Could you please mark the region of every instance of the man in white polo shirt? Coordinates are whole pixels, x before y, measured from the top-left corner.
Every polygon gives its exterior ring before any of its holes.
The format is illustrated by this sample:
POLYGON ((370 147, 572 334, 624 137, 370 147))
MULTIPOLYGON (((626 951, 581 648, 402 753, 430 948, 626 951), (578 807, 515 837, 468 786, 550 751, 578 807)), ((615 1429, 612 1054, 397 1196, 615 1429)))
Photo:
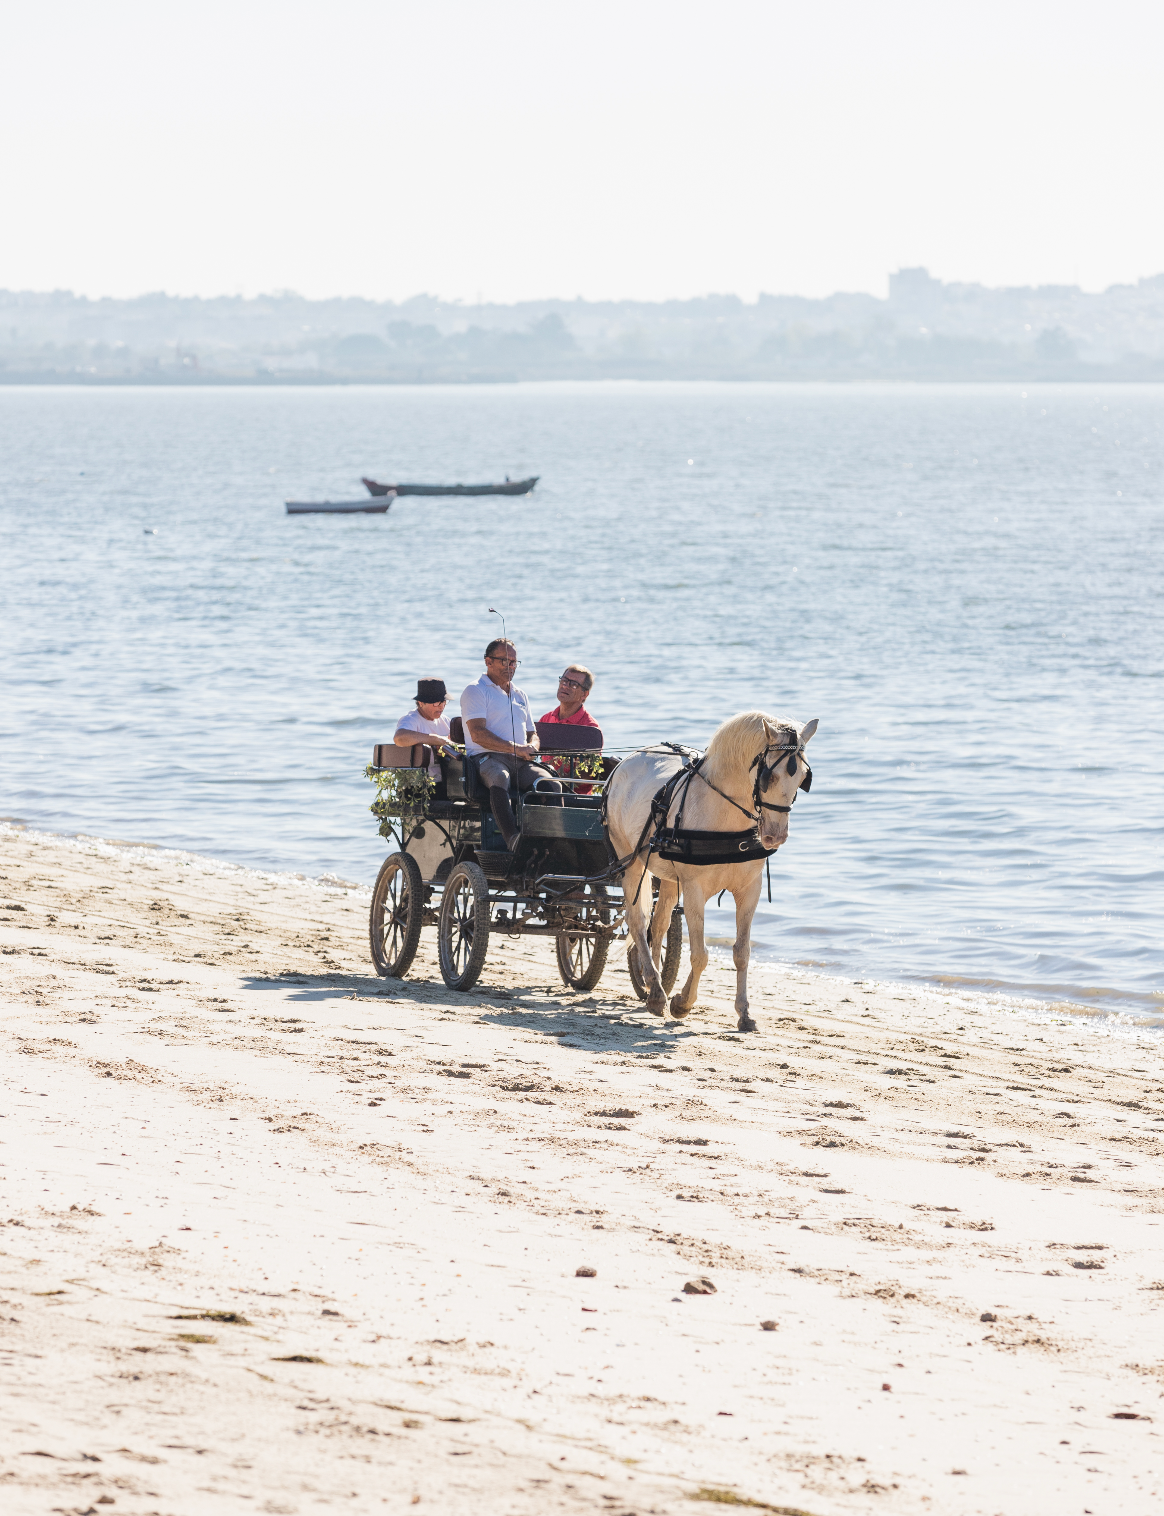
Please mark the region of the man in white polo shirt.
POLYGON ((519 792, 537 788, 561 793, 561 784, 544 768, 534 763, 539 751, 539 743, 529 701, 524 692, 512 682, 519 661, 514 644, 501 639, 492 640, 484 653, 486 672, 462 692, 460 706, 468 753, 477 759, 480 778, 489 788, 492 811, 508 848, 512 850, 519 836, 508 792, 511 778, 516 776, 519 792))

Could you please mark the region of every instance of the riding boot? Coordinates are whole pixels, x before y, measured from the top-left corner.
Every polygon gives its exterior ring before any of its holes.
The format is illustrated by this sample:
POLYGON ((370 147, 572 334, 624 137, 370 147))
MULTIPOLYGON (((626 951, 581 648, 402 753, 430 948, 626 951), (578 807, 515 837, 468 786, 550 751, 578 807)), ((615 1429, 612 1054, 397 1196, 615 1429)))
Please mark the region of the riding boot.
POLYGON ((507 849, 512 852, 519 837, 512 806, 506 789, 499 786, 490 786, 490 798, 492 813, 502 833, 507 849))

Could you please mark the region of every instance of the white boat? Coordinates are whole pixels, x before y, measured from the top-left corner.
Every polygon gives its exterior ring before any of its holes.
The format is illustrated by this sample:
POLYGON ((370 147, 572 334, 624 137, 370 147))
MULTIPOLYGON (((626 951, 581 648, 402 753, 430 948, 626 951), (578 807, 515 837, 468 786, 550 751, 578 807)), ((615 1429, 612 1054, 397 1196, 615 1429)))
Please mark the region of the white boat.
POLYGON ((385 514, 396 497, 393 491, 386 496, 372 499, 333 502, 329 501, 315 502, 287 501, 285 505, 287 514, 315 514, 319 513, 336 514, 385 514))

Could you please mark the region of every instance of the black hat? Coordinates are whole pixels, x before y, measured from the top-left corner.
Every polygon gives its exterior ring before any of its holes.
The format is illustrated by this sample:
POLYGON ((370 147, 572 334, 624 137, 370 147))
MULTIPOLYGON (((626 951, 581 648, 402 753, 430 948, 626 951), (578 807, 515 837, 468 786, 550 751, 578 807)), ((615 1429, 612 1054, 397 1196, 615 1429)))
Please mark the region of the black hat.
POLYGON ((416 701, 426 703, 437 703, 447 699, 447 690, 443 680, 432 678, 422 678, 418 680, 416 701))

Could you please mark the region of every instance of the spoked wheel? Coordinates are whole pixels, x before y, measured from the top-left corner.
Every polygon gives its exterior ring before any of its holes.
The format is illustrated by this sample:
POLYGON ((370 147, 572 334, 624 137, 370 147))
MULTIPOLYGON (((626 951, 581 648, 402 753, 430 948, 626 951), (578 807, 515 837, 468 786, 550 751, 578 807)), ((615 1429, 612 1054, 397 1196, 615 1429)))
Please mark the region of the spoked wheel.
POLYGON ((446 880, 438 918, 438 949, 441 974, 447 986, 454 991, 466 991, 474 985, 484 965, 488 947, 490 912, 487 881, 483 871, 475 862, 461 862, 454 867, 446 880))
POLYGON ((419 944, 423 906, 423 884, 419 867, 410 854, 397 852, 390 855, 381 867, 374 889, 370 915, 370 935, 371 955, 378 974, 383 977, 404 978, 413 961, 419 944))
MULTIPOLYGON (((683 925, 683 913, 680 905, 676 904, 672 912, 662 950, 660 965, 660 975, 665 993, 670 996, 678 976, 682 951, 683 925)), ((645 1001, 648 997, 648 986, 641 969, 637 947, 632 941, 628 950, 627 965, 632 984, 639 999, 645 1001)))
POLYGON ((565 984, 577 990, 591 990, 598 984, 606 964, 611 938, 607 935, 588 935, 587 931, 610 925, 610 913, 607 902, 607 892, 603 884, 589 884, 582 887, 583 901, 578 908, 574 927, 587 930, 562 930, 556 936, 556 953, 559 972, 565 984))

